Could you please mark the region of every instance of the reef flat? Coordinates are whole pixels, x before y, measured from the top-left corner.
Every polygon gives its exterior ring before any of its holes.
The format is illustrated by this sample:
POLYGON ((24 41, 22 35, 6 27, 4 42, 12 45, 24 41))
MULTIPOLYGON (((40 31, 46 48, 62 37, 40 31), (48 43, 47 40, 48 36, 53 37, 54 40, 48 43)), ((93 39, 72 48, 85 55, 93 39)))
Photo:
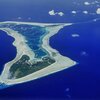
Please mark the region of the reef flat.
POLYGON ((51 74, 65 69, 75 65, 76 63, 76 62, 67 57, 63 56, 56 50, 50 47, 49 42, 50 37, 58 33, 59 30, 66 26, 71 25, 73 24, 71 23, 66 23, 68 24, 62 23, 53 23, 49 24, 45 23, 38 23, 20 22, 13 22, 9 21, 7 22, 1 22, 0 25, 0 29, 4 31, 9 35, 15 38, 13 45, 16 46, 17 52, 16 58, 9 62, 4 65, 4 68, 0 77, 0 83, 2 83, 8 85, 12 85, 21 83, 37 79, 51 74))

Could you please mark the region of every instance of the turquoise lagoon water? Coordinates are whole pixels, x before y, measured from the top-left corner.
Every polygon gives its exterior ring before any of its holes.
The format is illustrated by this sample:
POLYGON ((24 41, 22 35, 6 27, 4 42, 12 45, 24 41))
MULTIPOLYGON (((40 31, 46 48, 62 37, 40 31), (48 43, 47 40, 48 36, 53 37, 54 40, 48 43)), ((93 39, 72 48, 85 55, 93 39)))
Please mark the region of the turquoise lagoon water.
POLYGON ((23 25, 25 24, 17 25, 13 24, 9 25, 8 24, 6 25, 1 25, 2 29, 3 27, 10 28, 16 31, 24 36, 27 42, 26 42, 30 48, 34 51, 36 55, 35 56, 36 58, 40 58, 47 55, 47 51, 46 51, 41 47, 42 39, 48 32, 46 31, 45 27, 34 26, 30 25, 23 25))

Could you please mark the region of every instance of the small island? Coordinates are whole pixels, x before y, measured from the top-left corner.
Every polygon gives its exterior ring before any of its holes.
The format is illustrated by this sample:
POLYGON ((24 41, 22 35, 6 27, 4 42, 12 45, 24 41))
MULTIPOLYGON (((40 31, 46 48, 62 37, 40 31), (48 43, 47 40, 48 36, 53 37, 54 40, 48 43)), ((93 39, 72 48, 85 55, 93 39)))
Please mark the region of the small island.
POLYGON ((21 83, 26 82, 40 78, 60 71, 75 65, 76 63, 76 62, 67 57, 63 56, 56 50, 50 47, 49 42, 50 37, 58 33, 59 30, 66 26, 71 25, 73 24, 71 23, 66 23, 68 24, 62 23, 53 23, 49 24, 45 23, 38 23, 20 22, 8 21, 6 22, 1 22, 0 25, 0 30, 6 31, 5 32, 9 35, 16 39, 15 40, 13 44, 16 48, 17 50, 17 54, 15 58, 11 61, 5 64, 4 67, 4 68, 0 77, 0 83, 8 85, 13 85, 21 83))

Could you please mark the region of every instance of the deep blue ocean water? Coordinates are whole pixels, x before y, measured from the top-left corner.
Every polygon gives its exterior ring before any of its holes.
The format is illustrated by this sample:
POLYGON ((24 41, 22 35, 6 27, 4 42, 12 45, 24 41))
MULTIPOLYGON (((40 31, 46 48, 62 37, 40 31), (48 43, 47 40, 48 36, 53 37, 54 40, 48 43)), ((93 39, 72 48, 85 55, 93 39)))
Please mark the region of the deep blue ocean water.
POLYGON ((11 44, 14 42, 14 38, 12 38, 12 37, 7 35, 7 33, 1 30, 0 31, 0 75, 3 69, 4 64, 14 59, 16 55, 16 47, 11 44))
MULTIPOLYGON (((51 99, 49 98, 58 99, 78 99, 76 98, 83 99, 100 99, 100 59, 100 27, 100 21, 94 22, 92 20, 96 18, 100 18, 100 15, 94 14, 88 14, 86 15, 80 12, 87 9, 90 13, 94 13, 98 7, 96 5, 88 6, 84 6, 83 3, 85 0, 56 0, 58 1, 50 0, 43 0, 41 3, 41 0, 0 0, 0 21, 4 21, 13 20, 17 21, 44 22, 67 22, 78 23, 71 26, 66 27, 59 31, 59 33, 52 37, 51 37, 50 41, 50 45, 54 48, 58 50, 62 55, 67 56, 74 60, 78 62, 79 63, 75 66, 60 72, 34 81, 17 85, 1 90, 0 91, 0 98, 10 99, 11 98, 33 98, 44 99, 44 98, 51 99), (48 15, 48 11, 54 9, 57 11, 63 11, 66 15, 62 17, 58 16, 50 16, 48 15), (73 10, 79 10, 78 14, 74 15, 70 13, 73 10), (79 37, 72 37, 72 34, 79 34, 79 37), (80 3, 80 5, 77 5, 72 2, 80 3), (28 20, 28 16, 29 17, 33 18, 30 20, 28 20), (22 17, 22 19, 18 19, 18 17, 22 17), (81 22, 87 22, 87 23, 83 23, 81 22), (88 23, 90 20, 92 21, 88 23)), ((5 57, 4 61, 0 66, 2 65, 9 60, 13 59, 16 54, 16 51, 12 43, 14 40, 6 34, 2 33, 0 36, 3 38, 0 38, 0 59, 3 55, 4 59, 5 57), (11 49, 6 49, 9 45, 11 49), (3 48, 4 44, 6 44, 5 47, 4 46, 3 48)), ((95 0, 88 0, 90 2, 95 0)), ((2 70, 1 66, 0 70, 2 70)))

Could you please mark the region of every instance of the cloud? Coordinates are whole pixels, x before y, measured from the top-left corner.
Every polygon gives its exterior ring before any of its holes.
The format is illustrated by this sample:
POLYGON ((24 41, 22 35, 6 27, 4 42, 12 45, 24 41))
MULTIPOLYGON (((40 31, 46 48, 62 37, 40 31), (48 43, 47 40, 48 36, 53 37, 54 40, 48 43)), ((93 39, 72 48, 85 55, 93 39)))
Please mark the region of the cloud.
POLYGON ((63 12, 59 12, 58 14, 59 16, 63 16, 65 14, 63 12))
POLYGON ((83 11, 84 14, 88 14, 88 11, 83 11))
POLYGON ((84 1, 84 5, 88 6, 91 5, 99 4, 100 2, 99 1, 95 1, 91 2, 86 1, 85 3, 84 1))
POLYGON ((52 10, 50 12, 49 10, 49 15, 53 16, 57 14, 54 12, 56 11, 52 10))
POLYGON ((29 17, 28 16, 28 20, 31 20, 33 18, 29 17))
POLYGON ((83 51, 79 54, 81 54, 81 56, 88 56, 88 53, 85 51, 83 51))
POLYGON ((100 14, 100 8, 98 8, 96 12, 98 14, 100 14))
POLYGON ((49 15, 53 16, 57 15, 62 16, 65 14, 62 12, 56 12, 53 10, 49 11, 49 13, 48 11, 49 15))
POLYGON ((19 20, 23 18, 19 17, 16 19, 20 19, 19 20))
POLYGON ((80 35, 78 34, 72 34, 72 37, 80 37, 80 35))
POLYGON ((84 1, 84 5, 90 5, 90 3, 86 1, 85 3, 84 1))
POLYGON ((78 12, 75 11, 71 11, 72 14, 76 14, 78 12))

